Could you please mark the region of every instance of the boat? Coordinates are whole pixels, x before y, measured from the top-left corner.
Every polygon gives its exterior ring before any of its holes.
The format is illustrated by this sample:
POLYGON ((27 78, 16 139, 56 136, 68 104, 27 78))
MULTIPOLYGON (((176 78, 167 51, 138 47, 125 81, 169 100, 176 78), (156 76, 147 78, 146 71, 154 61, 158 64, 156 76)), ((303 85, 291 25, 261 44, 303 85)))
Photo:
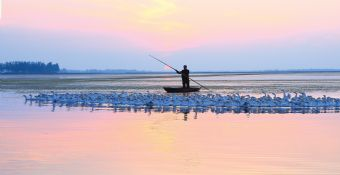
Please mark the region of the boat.
POLYGON ((197 92, 202 88, 198 87, 183 88, 181 87, 163 87, 164 90, 168 93, 184 93, 193 92, 197 92))

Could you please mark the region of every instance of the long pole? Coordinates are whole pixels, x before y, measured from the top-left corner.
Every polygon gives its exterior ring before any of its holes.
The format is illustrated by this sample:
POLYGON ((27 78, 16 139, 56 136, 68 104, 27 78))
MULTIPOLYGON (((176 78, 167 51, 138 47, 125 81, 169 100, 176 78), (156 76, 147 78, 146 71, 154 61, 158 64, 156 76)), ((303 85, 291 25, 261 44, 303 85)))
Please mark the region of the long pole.
MULTIPOLYGON (((176 72, 180 72, 179 71, 168 64, 157 58, 151 55, 149 55, 150 57, 158 61, 172 69, 176 71, 176 72)), ((189 77, 186 78, 188 78, 192 81, 204 88, 204 89, 209 90, 211 89, 209 89, 198 82, 189 77)))

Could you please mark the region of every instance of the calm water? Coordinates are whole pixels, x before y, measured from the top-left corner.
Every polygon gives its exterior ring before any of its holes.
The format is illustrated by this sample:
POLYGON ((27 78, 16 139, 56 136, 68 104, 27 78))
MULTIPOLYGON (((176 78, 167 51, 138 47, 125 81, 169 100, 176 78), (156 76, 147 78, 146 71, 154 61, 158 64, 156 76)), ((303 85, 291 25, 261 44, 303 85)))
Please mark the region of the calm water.
MULTIPOLYGON (((162 86, 181 86, 180 78, 176 75, 170 74, 131 74, 129 75, 28 75, 24 76, 20 75, 0 75, 0 90, 11 90, 27 92, 29 91, 36 92, 55 90, 56 91, 107 91, 147 91, 159 93, 163 93, 162 86)), ((250 93, 261 93, 262 91, 271 92, 280 92, 283 90, 291 92, 305 92, 317 94, 337 95, 340 96, 340 73, 301 73, 297 74, 211 74, 202 74, 192 75, 193 78, 211 89, 213 93, 234 93, 236 92, 249 94, 250 93)), ((203 91, 203 93, 209 93, 209 91, 203 91)))
MULTIPOLYGON (((42 106, 25 104, 22 94, 53 90, 62 92, 69 91, 111 91, 115 90, 136 91, 151 91, 157 93, 163 93, 159 88, 164 85, 178 85, 177 78, 170 75, 68 75, 60 76, 0 76, 0 175, 30 175, 47 174, 51 175, 72 174, 132 174, 258 174, 340 174, 340 114, 335 113, 315 114, 236 114, 190 113, 185 117, 184 113, 132 112, 115 112, 109 109, 91 111, 87 108, 75 108, 57 107, 53 113, 50 106, 42 106)), ((331 73, 329 74, 224 75, 201 75, 195 78, 212 88, 214 92, 227 93, 239 92, 243 93, 278 92, 283 89, 291 92, 298 91, 305 91, 314 95, 321 95, 325 94, 335 97, 339 97, 340 83, 340 73, 331 73)))

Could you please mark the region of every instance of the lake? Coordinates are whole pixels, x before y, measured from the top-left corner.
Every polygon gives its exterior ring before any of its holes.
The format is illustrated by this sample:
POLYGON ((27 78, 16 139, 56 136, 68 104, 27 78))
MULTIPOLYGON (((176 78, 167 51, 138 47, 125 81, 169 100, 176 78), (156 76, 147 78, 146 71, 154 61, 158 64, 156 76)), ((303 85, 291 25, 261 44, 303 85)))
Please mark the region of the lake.
MULTIPOLYGON (((72 174, 139 174, 269 174, 309 174, 340 174, 340 114, 335 112, 314 113, 289 113, 283 114, 255 113, 231 113, 217 114, 212 112, 184 113, 179 110, 172 112, 133 110, 120 110, 109 108, 69 107, 63 106, 54 108, 47 104, 26 103, 22 95, 53 91, 58 92, 110 92, 115 91, 164 93, 161 87, 180 85, 179 78, 171 74, 148 74, 130 75, 0 75, 0 175, 28 175, 47 174, 51 175, 72 174)), ((263 92, 280 94, 284 90, 288 92, 303 92, 315 96, 327 95, 340 98, 340 73, 297 73, 295 74, 198 74, 191 77, 212 89, 201 93, 231 94, 235 93, 259 95, 263 92)))

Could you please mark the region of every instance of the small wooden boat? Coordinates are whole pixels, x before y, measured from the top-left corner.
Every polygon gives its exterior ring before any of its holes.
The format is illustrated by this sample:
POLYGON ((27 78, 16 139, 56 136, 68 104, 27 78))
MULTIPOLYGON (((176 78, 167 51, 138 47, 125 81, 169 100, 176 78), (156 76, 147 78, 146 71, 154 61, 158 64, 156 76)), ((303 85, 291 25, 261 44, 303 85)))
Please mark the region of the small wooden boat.
POLYGON ((169 93, 184 93, 193 92, 197 92, 202 88, 198 87, 183 88, 181 87, 163 87, 166 92, 169 93))

